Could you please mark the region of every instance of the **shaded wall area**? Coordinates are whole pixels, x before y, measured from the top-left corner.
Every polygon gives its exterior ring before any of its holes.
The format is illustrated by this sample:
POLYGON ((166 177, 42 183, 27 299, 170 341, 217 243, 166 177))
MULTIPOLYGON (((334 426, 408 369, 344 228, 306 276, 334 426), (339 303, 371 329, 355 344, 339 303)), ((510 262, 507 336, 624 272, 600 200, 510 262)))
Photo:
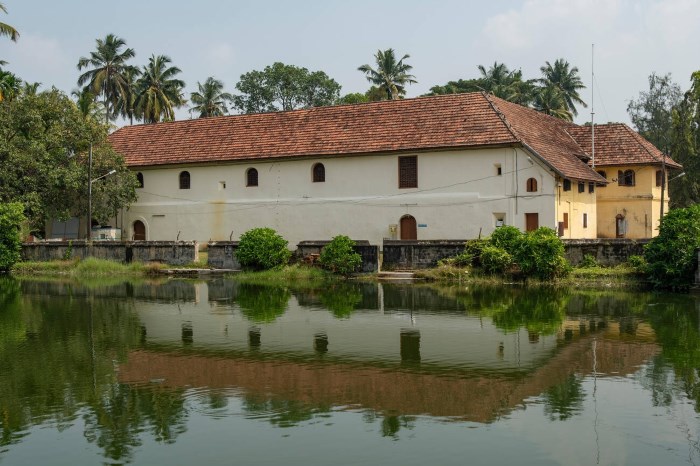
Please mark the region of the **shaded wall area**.
POLYGON ((33 243, 23 243, 22 248, 22 261, 43 261, 79 259, 90 257, 127 263, 136 261, 141 262, 158 262, 173 265, 185 265, 199 260, 198 243, 193 241, 148 241, 126 242, 89 242, 82 241, 56 241, 33 243))
POLYGON ((606 266, 611 266, 620 264, 628 261, 629 257, 635 255, 643 255, 644 251, 644 246, 649 243, 650 239, 578 239, 576 240, 563 240, 565 248, 565 255, 567 259, 572 265, 576 266, 583 260, 584 256, 589 255, 593 256, 599 264, 606 266))

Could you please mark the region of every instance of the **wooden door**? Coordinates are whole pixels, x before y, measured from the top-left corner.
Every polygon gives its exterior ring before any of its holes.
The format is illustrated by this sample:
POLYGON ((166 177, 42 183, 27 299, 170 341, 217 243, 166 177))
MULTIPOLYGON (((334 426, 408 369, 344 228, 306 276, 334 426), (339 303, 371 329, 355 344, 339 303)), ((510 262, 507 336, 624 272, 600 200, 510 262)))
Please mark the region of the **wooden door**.
POLYGON ((525 213, 526 229, 526 231, 532 231, 536 230, 539 226, 539 224, 538 213, 525 213))
POLYGON ((400 221, 400 240, 417 240, 417 226, 415 218, 409 215, 403 216, 400 221))
POLYGON ((133 227, 133 240, 136 241, 145 241, 146 239, 146 232, 145 225, 140 221, 138 220, 134 222, 133 227))

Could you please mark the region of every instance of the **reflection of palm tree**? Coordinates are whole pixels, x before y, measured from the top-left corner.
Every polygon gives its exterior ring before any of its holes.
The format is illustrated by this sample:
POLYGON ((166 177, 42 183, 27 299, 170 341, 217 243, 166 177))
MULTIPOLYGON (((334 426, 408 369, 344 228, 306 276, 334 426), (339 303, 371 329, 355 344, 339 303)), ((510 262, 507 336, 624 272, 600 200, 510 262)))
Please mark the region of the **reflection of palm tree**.
POLYGON ((127 61, 135 56, 134 50, 130 48, 122 49, 127 45, 124 40, 112 34, 108 34, 104 39, 97 39, 97 46, 96 51, 91 52, 90 57, 81 57, 77 65, 78 69, 91 68, 78 77, 78 86, 88 85, 94 95, 102 95, 106 111, 107 122, 115 117, 115 113, 111 110, 110 106, 115 107, 120 97, 128 95, 130 91, 129 82, 126 75, 127 71, 133 67, 127 65, 127 61))
POLYGON ((552 421, 557 420, 563 421, 568 419, 582 411, 584 395, 581 380, 571 373, 565 381, 548 389, 544 394, 544 411, 552 421))
POLYGON ((198 92, 191 93, 190 100, 193 105, 189 112, 199 113, 200 118, 212 117, 217 116, 221 116, 228 113, 227 103, 231 102, 233 98, 230 93, 223 92, 223 82, 212 77, 208 77, 204 84, 198 83, 198 92))
POLYGON ((417 83, 414 76, 408 73, 412 70, 412 66, 402 62, 406 59, 411 57, 407 54, 396 62, 395 51, 391 48, 384 51, 379 50, 375 56, 377 66, 376 70, 367 64, 361 66, 357 69, 366 74, 367 80, 381 89, 385 92, 388 100, 396 100, 405 94, 405 84, 417 83))
POLYGON ((185 87, 185 82, 174 77, 182 71, 178 67, 169 66, 172 61, 169 57, 162 55, 153 55, 149 60, 148 65, 144 66, 142 74, 137 83, 135 106, 138 113, 143 116, 144 121, 151 123, 162 121, 171 121, 175 119, 174 109, 186 103, 181 90, 185 87))

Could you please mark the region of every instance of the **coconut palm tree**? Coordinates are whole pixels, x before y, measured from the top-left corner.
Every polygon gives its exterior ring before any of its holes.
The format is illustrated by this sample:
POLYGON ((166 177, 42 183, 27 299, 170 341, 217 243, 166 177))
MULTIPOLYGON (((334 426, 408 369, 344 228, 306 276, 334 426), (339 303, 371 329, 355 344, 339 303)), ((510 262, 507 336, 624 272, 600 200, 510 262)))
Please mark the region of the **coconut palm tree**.
POLYGON ((106 111, 107 124, 116 117, 116 106, 120 97, 127 95, 131 92, 126 74, 135 67, 127 64, 127 61, 135 56, 134 50, 130 48, 122 49, 127 46, 124 40, 112 34, 108 34, 104 39, 96 39, 97 46, 96 51, 90 53, 90 57, 81 57, 77 65, 78 71, 87 68, 92 68, 78 77, 78 86, 87 85, 95 96, 102 96, 106 111))
POLYGON ((76 105, 84 118, 91 118, 97 121, 101 121, 105 119, 105 108, 102 102, 98 101, 95 96, 91 91, 89 87, 85 87, 79 90, 75 89, 70 93, 75 100, 76 105))
POLYGON ((573 120, 573 116, 567 105, 563 92, 556 87, 548 86, 537 88, 534 98, 533 104, 533 108, 541 112, 564 120, 571 121, 573 120))
POLYGON ((404 60, 411 57, 407 54, 397 61, 394 50, 390 48, 384 51, 379 50, 375 56, 377 66, 376 70, 367 64, 360 66, 358 70, 366 74, 367 80, 378 87, 386 93, 388 100, 394 100, 398 99, 405 94, 405 85, 410 84, 417 83, 415 76, 408 73, 412 70, 412 66, 404 62, 404 60))
MULTIPOLYGON (((0 22, 0 36, 8 36, 11 40, 16 42, 19 36, 19 32, 13 27, 5 23, 0 22)), ((1 11, 7 14, 7 11, 4 5, 0 2, 0 11, 1 11)))
POLYGON ((197 83, 199 91, 191 93, 190 100, 193 105, 189 112, 199 113, 199 118, 204 118, 217 116, 221 116, 228 113, 227 103, 231 103, 233 96, 229 93, 223 92, 224 85, 222 81, 217 80, 212 77, 208 77, 204 84, 197 83))
POLYGON ((7 71, 0 70, 0 103, 4 101, 10 101, 21 92, 22 80, 12 73, 7 71))
POLYGON ((153 55, 149 60, 148 65, 144 66, 141 77, 137 81, 135 104, 135 111, 142 116, 145 122, 154 123, 161 121, 171 121, 175 119, 174 109, 186 103, 183 93, 185 82, 174 77, 182 71, 174 66, 169 66, 172 61, 167 55, 153 55))
POLYGON ((567 110, 574 116, 578 115, 576 108, 576 104, 580 104, 584 107, 587 107, 586 103, 582 100, 578 92, 581 89, 587 88, 583 83, 578 73, 579 71, 577 67, 570 67, 570 65, 565 59, 557 59, 552 66, 548 60, 545 65, 540 68, 543 76, 539 81, 543 87, 553 87, 558 89, 566 104, 567 110))
POLYGON ((141 73, 141 71, 136 68, 128 68, 124 74, 125 78, 128 83, 128 91, 126 94, 120 95, 116 105, 116 107, 122 117, 129 119, 130 125, 133 125, 134 118, 140 119, 141 117, 137 112, 135 106, 137 80, 141 73))

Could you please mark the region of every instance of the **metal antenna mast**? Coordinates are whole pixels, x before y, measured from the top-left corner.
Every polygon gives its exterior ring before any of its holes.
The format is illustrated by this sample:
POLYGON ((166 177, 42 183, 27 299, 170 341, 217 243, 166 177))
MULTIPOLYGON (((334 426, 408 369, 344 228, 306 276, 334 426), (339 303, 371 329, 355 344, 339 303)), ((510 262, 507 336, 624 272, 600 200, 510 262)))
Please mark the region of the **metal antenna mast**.
POLYGON ((591 135, 592 139, 591 140, 592 148, 591 152, 592 168, 595 168, 595 133, 594 114, 595 116, 594 107, 594 89, 595 85, 594 76, 594 44, 592 44, 591 67, 591 135))

